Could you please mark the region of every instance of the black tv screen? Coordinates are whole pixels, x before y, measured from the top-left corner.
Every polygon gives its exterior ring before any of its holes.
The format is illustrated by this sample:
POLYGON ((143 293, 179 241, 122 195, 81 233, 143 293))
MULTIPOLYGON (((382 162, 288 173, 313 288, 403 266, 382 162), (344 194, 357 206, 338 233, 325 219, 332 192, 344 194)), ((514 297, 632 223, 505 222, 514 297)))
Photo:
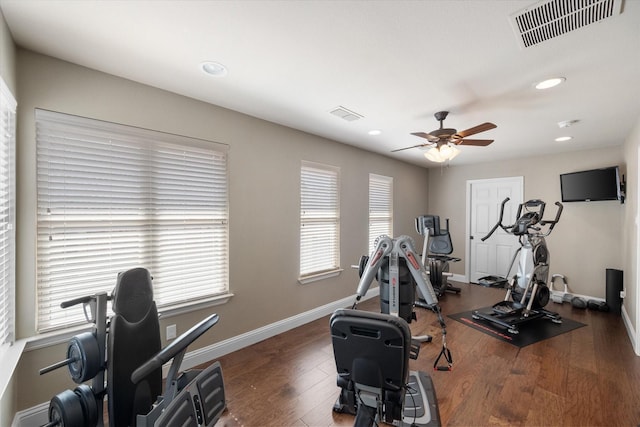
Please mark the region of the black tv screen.
POLYGON ((621 200, 619 168, 616 166, 611 167, 561 174, 560 177, 562 202, 589 201, 614 200, 621 200))

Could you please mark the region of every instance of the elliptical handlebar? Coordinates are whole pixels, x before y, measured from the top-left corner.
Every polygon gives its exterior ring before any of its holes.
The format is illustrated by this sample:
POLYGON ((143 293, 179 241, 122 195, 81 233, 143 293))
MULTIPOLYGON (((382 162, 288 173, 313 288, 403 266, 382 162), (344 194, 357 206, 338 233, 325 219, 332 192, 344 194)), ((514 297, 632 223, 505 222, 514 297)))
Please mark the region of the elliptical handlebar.
POLYGON ((559 221, 563 210, 563 205, 559 201, 555 202, 557 209, 554 220, 542 220, 546 203, 538 198, 519 204, 516 216, 517 220, 515 225, 506 226, 502 224, 505 204, 511 199, 508 197, 503 200, 500 209, 500 214, 498 222, 494 226, 487 235, 480 240, 485 241, 500 227, 508 233, 520 235, 524 233, 541 236, 548 236, 559 221), (530 218, 539 218, 529 222, 520 223, 522 210, 523 207, 528 208, 538 208, 536 213, 531 212, 523 214, 523 219, 528 215, 535 215, 530 218), (521 232, 513 231, 516 223, 520 224, 521 232), (549 226, 545 233, 542 232, 542 226, 549 226), (541 227, 534 226, 537 222, 541 227), (530 233, 525 230, 534 231, 530 233))
POLYGON ((499 217, 498 221, 494 226, 489 232, 488 234, 481 238, 481 241, 485 242, 484 241, 491 237, 492 234, 496 231, 498 227, 505 229, 506 227, 502 225, 505 204, 511 199, 507 196, 502 202, 501 204, 499 217))
POLYGON ((563 210, 563 204, 556 200, 555 204, 557 207, 556 215, 554 219, 555 220, 544 220, 539 223, 542 225, 549 225, 549 229, 545 235, 548 235, 559 221, 560 218, 563 210))

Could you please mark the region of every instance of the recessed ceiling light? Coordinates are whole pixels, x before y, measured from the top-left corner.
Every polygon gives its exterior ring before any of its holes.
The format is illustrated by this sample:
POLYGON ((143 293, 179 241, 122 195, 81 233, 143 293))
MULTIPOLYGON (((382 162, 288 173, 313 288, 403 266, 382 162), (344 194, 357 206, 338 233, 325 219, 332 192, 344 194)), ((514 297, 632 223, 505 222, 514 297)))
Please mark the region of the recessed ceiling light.
POLYGON ((562 136, 564 137, 559 137, 554 140, 557 142, 561 142, 570 140, 573 138, 570 136, 562 136))
POLYGON ((207 61, 202 63, 201 64, 201 69, 206 73, 213 76, 218 77, 222 77, 227 75, 227 68, 223 65, 217 62, 207 61))
POLYGON ((536 90, 537 89, 546 89, 554 87, 566 81, 566 78, 562 77, 554 77, 556 78, 551 78, 540 82, 535 85, 536 90))
POLYGON ((376 136, 381 134, 382 133, 381 130, 375 129, 374 130, 370 130, 368 133, 369 135, 376 136))

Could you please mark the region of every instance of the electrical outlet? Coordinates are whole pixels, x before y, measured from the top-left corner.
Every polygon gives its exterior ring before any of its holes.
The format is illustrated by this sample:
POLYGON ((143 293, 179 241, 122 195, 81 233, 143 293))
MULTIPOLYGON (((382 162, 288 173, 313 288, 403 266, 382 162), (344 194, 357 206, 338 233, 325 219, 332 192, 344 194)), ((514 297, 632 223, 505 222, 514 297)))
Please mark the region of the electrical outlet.
POLYGON ((166 327, 166 339, 168 340, 175 339, 177 334, 177 329, 175 324, 173 324, 166 327))

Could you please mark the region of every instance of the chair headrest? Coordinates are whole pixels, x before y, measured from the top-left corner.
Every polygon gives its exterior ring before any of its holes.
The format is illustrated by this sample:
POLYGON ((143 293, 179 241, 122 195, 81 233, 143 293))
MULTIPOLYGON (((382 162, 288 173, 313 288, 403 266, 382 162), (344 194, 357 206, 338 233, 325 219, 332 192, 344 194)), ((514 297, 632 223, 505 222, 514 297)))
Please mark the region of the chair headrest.
POLYGON ((148 270, 144 268, 134 268, 118 274, 116 286, 112 294, 112 308, 115 313, 121 315, 129 322, 134 323, 142 320, 153 304, 153 293, 152 278, 148 270))

